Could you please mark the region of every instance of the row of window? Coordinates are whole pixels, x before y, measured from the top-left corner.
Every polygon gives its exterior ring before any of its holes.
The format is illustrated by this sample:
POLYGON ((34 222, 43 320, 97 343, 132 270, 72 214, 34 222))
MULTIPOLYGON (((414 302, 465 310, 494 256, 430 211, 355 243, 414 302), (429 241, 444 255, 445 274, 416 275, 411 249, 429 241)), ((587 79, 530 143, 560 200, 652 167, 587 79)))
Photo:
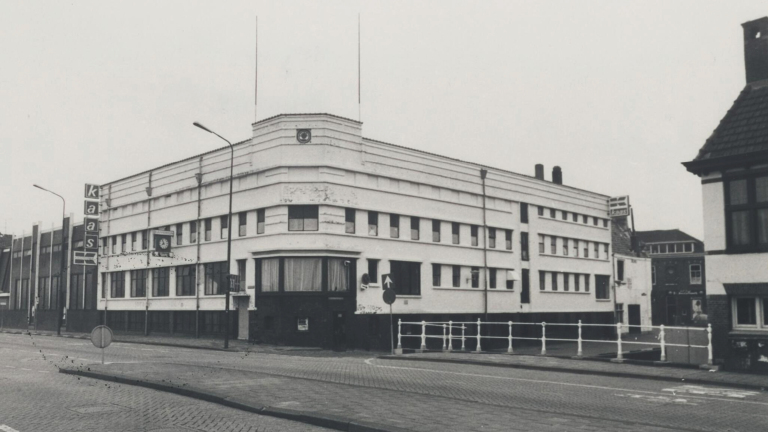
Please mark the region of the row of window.
MULTIPOLYGON (((567 292, 571 291, 576 292, 590 292, 590 274, 567 273, 544 271, 539 271, 539 287, 540 291, 562 291, 567 292)), ((610 299, 609 286, 610 276, 600 275, 595 275, 595 287, 597 299, 610 299)))
MULTIPOLYGON (((452 265, 432 264, 432 283, 434 287, 443 287, 443 275, 450 271, 451 287, 456 287, 469 286, 472 288, 479 288, 479 283, 481 271, 481 267, 469 267, 469 275, 462 280, 462 266, 456 265, 452 265)), ((493 268, 488 268, 488 285, 490 289, 496 289, 499 279, 498 275, 501 271, 503 276, 501 280, 505 281, 505 289, 514 289, 514 280, 508 277, 508 271, 503 269, 493 268)))
POLYGON ((609 253, 609 244, 605 243, 593 242, 582 240, 563 238, 553 236, 539 235, 539 254, 554 255, 558 255, 560 250, 562 256, 568 256, 590 258, 590 248, 592 251, 592 258, 608 260, 610 256, 609 253), (602 256, 601 253, 601 244, 602 246, 602 256))
POLYGON ((690 242, 688 243, 678 243, 658 244, 654 244, 646 245, 644 249, 647 252, 651 254, 664 254, 687 253, 692 253, 694 250, 694 243, 690 242))
MULTIPOLYGON (((71 274, 69 286, 69 309, 75 310, 84 309, 95 309, 96 305, 96 288, 93 275, 89 273, 87 274, 71 274)), ((57 306, 59 290, 59 276, 50 277, 40 276, 36 288, 36 292, 32 293, 33 297, 37 302, 36 307, 40 310, 55 310, 57 306)), ((13 301, 9 304, 10 309, 26 309, 29 294, 29 278, 25 279, 16 279, 14 283, 13 301)), ((66 298, 62 298, 62 301, 66 302, 66 298)))
POLYGON ((734 297, 732 300, 733 327, 739 329, 764 330, 768 330, 768 297, 734 297))
MULTIPOLYGON (((170 290, 170 267, 143 269, 103 273, 102 280, 102 299, 108 290, 111 298, 126 298, 126 280, 129 284, 129 297, 146 297, 149 284, 149 277, 151 273, 151 286, 152 292, 151 297, 168 297, 170 290)), ((226 262, 204 263, 205 295, 219 295, 225 293, 225 287, 228 286, 226 262)), ((195 296, 196 265, 192 265, 176 266, 175 285, 176 296, 195 296)), ((238 260, 238 266, 243 275, 245 262, 238 260)))
MULTIPOLYGON (((702 284, 702 264, 689 264, 689 283, 692 285, 698 285, 702 284)), ((656 285, 657 281, 656 270, 656 266, 652 266, 652 285, 656 285)), ((623 261, 618 261, 617 264, 621 262, 621 277, 617 276, 617 280, 623 280, 623 261)), ((674 267, 669 267, 669 268, 674 272, 674 267)))
POLYGON ((589 224, 590 218, 593 226, 598 226, 602 223, 603 228, 607 228, 609 225, 609 220, 604 218, 592 217, 585 215, 580 215, 577 213, 558 210, 539 206, 538 209, 538 215, 544 217, 548 217, 553 219, 557 219, 558 211, 560 215, 560 220, 567 221, 571 220, 572 222, 577 223, 589 224))

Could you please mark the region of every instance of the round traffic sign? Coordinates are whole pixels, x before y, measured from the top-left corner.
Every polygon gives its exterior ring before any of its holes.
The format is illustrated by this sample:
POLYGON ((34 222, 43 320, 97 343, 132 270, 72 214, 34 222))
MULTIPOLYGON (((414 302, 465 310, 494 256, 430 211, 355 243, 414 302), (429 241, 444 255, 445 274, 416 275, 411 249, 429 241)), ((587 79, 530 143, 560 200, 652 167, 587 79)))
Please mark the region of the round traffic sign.
POLYGON ((394 303, 396 299, 396 295, 395 291, 389 288, 386 288, 383 292, 383 299, 385 303, 390 305, 394 303))
POLYGON ((104 325, 99 325, 92 330, 91 336, 91 340, 94 346, 98 348, 105 348, 109 346, 112 342, 113 338, 113 334, 112 330, 108 327, 104 325))

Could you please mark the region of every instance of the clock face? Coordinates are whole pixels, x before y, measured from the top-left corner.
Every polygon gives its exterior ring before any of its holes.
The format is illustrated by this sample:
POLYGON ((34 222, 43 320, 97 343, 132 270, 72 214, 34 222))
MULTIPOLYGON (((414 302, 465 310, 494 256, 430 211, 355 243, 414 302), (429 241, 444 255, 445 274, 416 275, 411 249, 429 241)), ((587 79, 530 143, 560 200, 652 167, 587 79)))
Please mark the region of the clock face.
POLYGON ((297 132, 297 141, 302 144, 311 142, 311 130, 309 129, 298 129, 297 132))
POLYGON ((167 239, 163 238, 159 240, 159 247, 162 249, 167 249, 169 246, 169 242, 167 239))

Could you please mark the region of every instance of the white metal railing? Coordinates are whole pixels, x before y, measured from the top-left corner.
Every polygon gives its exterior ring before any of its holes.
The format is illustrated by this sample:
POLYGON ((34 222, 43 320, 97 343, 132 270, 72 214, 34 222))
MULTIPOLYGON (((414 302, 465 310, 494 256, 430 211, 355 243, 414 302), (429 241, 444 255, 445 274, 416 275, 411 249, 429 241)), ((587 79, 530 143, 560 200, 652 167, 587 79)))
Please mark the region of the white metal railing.
POLYGON ((450 352, 454 350, 454 341, 461 341, 461 351, 466 351, 466 338, 476 339, 476 348, 474 352, 482 352, 482 339, 504 339, 508 341, 507 353, 514 353, 513 340, 533 340, 541 342, 541 355, 547 355, 547 341, 568 342, 577 342, 576 356, 581 357, 583 353, 583 342, 598 343, 615 343, 617 350, 616 360, 623 360, 623 349, 622 328, 627 327, 634 327, 658 329, 657 342, 631 341, 626 342, 635 345, 648 345, 660 347, 660 361, 667 361, 666 351, 667 347, 683 347, 699 349, 707 349, 707 364, 711 366, 713 361, 712 340, 712 330, 711 325, 705 327, 686 327, 638 325, 582 323, 580 319, 577 323, 557 323, 501 322, 482 322, 481 320, 464 322, 458 321, 436 322, 408 322, 398 319, 397 352, 402 354, 402 338, 420 338, 420 350, 427 350, 426 342, 428 338, 441 338, 443 351, 450 352), (666 341, 666 330, 702 331, 707 333, 707 345, 698 345, 671 343, 666 341), (610 327, 615 328, 617 336, 616 340, 594 339, 583 339, 582 334, 582 327, 610 327), (577 339, 554 338, 546 336, 547 326, 577 326, 577 339), (513 326, 541 326, 541 337, 531 337, 513 336, 513 326), (508 336, 481 336, 482 326, 501 326, 508 326, 508 336), (402 325, 416 325, 421 327, 421 334, 402 334, 402 325), (427 327, 433 327, 442 328, 442 334, 427 335, 427 327), (470 336, 466 333, 470 326, 476 327, 475 334, 470 336), (454 328, 458 334, 454 336, 454 328))

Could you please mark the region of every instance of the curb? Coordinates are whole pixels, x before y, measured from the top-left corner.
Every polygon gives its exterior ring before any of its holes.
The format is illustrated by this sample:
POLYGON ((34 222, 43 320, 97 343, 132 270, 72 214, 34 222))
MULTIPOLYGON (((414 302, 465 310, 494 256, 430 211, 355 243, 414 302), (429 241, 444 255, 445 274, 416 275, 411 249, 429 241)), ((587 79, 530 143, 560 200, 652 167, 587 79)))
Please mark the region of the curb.
POLYGON ((754 384, 725 382, 714 380, 695 378, 664 376, 627 372, 620 372, 593 370, 587 370, 571 369, 563 367, 545 366, 522 364, 505 364, 485 362, 476 360, 470 360, 414 358, 410 358, 403 356, 398 356, 386 355, 377 357, 378 359, 425 362, 444 363, 474 365, 505 368, 522 369, 552 372, 561 372, 582 375, 598 375, 622 378, 630 378, 660 381, 677 382, 685 381, 686 383, 736 387, 742 389, 764 391, 768 391, 768 386, 754 384))
POLYGON ((254 405, 244 401, 239 401, 228 397, 202 391, 182 388, 155 382, 135 380, 101 373, 60 368, 59 373, 84 377, 147 388, 188 397, 256 414, 280 418, 346 432, 410 432, 410 430, 396 427, 377 424, 369 422, 362 422, 338 416, 310 413, 282 408, 254 405))

